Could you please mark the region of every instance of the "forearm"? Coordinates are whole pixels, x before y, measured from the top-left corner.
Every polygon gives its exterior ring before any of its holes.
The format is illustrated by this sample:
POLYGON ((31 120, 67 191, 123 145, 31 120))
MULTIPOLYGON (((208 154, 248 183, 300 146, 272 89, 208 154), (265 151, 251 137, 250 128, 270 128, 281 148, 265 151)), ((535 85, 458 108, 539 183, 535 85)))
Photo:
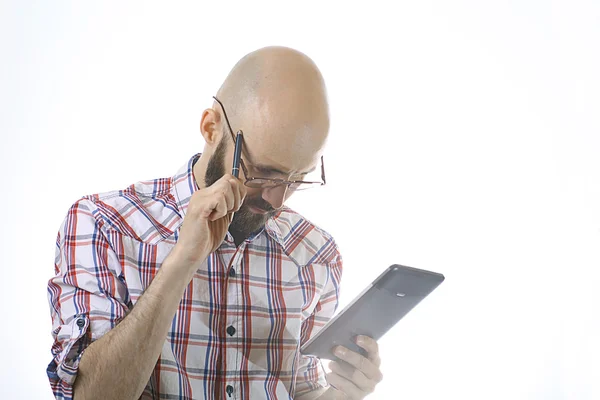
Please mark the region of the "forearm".
POLYGON ((194 271, 189 266, 177 265, 176 256, 172 252, 163 263, 156 276, 140 298, 133 309, 118 325, 88 347, 85 351, 80 362, 77 378, 74 385, 74 400, 105 399, 138 399, 145 387, 155 366, 168 332, 169 327, 185 290, 191 280, 194 271))

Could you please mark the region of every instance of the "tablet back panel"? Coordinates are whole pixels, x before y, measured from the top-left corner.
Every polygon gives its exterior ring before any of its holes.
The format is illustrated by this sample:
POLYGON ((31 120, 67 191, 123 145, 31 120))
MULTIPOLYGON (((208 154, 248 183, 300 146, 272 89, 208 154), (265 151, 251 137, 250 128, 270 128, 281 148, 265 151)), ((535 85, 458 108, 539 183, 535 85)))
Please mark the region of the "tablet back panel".
POLYGON ((366 355, 366 352, 352 341, 356 335, 366 335, 378 340, 392 327, 429 294, 444 280, 444 276, 437 273, 399 265, 395 264, 385 271, 360 295, 349 305, 330 321, 328 325, 306 344, 302 349, 303 354, 315 355, 321 358, 332 360, 338 360, 330 350, 337 345, 342 345, 353 351, 366 355))

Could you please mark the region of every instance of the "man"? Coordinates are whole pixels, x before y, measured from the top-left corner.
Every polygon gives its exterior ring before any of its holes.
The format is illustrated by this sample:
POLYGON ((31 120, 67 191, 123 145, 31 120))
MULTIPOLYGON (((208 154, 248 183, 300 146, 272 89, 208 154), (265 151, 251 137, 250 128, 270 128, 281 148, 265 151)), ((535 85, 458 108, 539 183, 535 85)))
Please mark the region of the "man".
POLYGON ((333 372, 326 377, 319 358, 301 355, 298 348, 327 323, 337 308, 343 260, 332 237, 283 204, 295 190, 321 184, 299 183, 312 170, 323 171, 321 155, 329 129, 328 107, 323 79, 315 64, 305 55, 289 48, 267 47, 249 54, 236 64, 218 92, 213 107, 203 112, 199 129, 206 143, 203 153, 195 155, 172 177, 136 183, 124 190, 82 197, 70 209, 58 233, 55 275, 49 282, 48 291, 53 324, 53 359, 47 371, 54 395, 62 399, 297 399, 364 398, 382 378, 377 343, 369 338, 362 338, 368 358, 347 350, 338 356, 347 362, 329 364, 333 372), (242 172, 239 179, 228 173, 233 163, 234 134, 243 129, 242 172))

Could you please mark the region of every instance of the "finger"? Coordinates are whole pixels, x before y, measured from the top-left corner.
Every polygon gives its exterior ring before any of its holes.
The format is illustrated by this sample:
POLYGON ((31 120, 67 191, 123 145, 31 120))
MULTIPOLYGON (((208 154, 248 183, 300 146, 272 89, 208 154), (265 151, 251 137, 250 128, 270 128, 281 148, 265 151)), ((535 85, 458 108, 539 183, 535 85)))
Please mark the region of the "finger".
POLYGON ((201 218, 209 219, 210 220, 216 211, 216 210, 218 203, 218 199, 214 198, 211 198, 209 202, 202 207, 201 206, 200 211, 199 213, 201 218))
POLYGON ((242 204, 247 194, 247 187, 243 182, 239 181, 239 185, 238 186, 240 190, 240 196, 241 202, 242 204))
POLYGON ((213 211, 210 218, 212 222, 226 215, 228 210, 225 197, 223 193, 222 193, 218 195, 216 205, 213 210, 213 211))
POLYGON ((203 209, 201 209, 200 216, 201 218, 206 219, 210 219, 210 217, 213 211, 214 211, 214 207, 216 207, 216 201, 214 206, 210 205, 207 206, 203 209))
POLYGON ((362 391, 368 394, 372 393, 375 389, 377 382, 369 379, 360 371, 355 368, 344 362, 332 362, 328 365, 332 371, 350 381, 362 391))
POLYGON ((238 192, 240 197, 240 206, 242 205, 246 196, 247 191, 247 187, 245 185, 243 181, 238 178, 234 178, 236 184, 235 188, 238 192))
POLYGON ((236 178, 229 174, 225 174, 211 187, 214 195, 223 194, 225 197, 227 203, 228 210, 232 210, 235 202, 235 197, 233 191, 233 187, 232 183, 236 178))
POLYGON ((378 367, 373 364, 370 360, 357 353, 350 350, 342 346, 336 346, 334 354, 344 361, 348 362, 350 364, 359 370, 363 373, 370 379, 376 380, 380 379, 381 374, 378 367))
POLYGON ((229 180, 225 180, 227 181, 222 182, 220 190, 225 201, 226 210, 229 211, 233 211, 234 203, 235 203, 235 199, 231 182, 229 180))
POLYGON ((238 187, 239 186, 237 182, 236 183, 235 178, 231 178, 229 181, 234 198, 234 202, 233 206, 232 211, 238 211, 241 205, 241 195, 240 191, 238 187))
POLYGON ((377 341, 370 337, 361 335, 358 335, 355 339, 356 344, 364 349, 368 352, 368 357, 371 362, 378 367, 381 365, 381 360, 379 354, 379 347, 377 341))
POLYGON ((333 386, 337 390, 343 393, 351 399, 356 400, 362 400, 366 394, 362 393, 360 389, 351 382, 336 373, 332 372, 326 375, 326 378, 329 384, 333 386))

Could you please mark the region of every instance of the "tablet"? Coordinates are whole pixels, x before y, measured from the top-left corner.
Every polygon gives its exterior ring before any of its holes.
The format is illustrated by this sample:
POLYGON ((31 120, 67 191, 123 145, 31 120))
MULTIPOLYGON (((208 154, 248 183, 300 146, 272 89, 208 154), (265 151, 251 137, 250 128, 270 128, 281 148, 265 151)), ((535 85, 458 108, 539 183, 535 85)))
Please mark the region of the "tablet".
POLYGON ((422 300, 434 290, 445 278, 442 274, 395 264, 389 267, 346 307, 330 320, 331 321, 301 347, 301 353, 307 355, 313 355, 323 359, 334 360, 339 360, 332 352, 333 347, 340 345, 365 356, 367 352, 352 341, 356 335, 364 335, 378 340, 422 300))

